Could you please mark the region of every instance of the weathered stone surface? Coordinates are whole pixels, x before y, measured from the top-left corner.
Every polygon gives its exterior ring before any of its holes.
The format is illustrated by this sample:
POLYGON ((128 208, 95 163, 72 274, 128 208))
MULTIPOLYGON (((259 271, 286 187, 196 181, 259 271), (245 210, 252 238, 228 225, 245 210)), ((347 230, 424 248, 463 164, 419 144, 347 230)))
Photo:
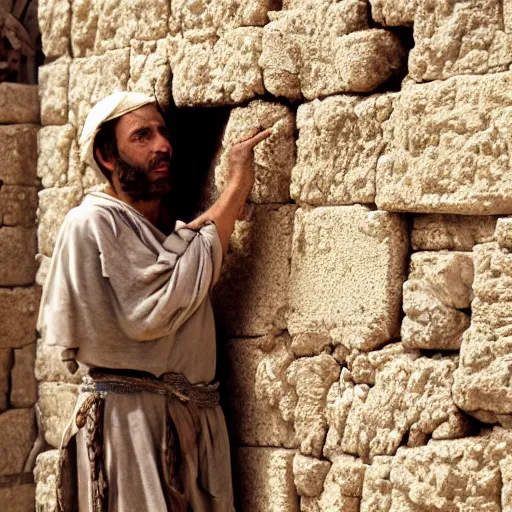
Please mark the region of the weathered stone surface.
POLYGON ((171 71, 168 54, 169 44, 168 39, 161 39, 157 41, 147 41, 131 40, 130 65, 130 78, 128 82, 128 90, 140 92, 156 96, 160 104, 164 107, 169 105, 171 98, 171 71))
POLYGON ((10 125, 0 126, 0 146, 2 149, 2 163, 0 167, 0 183, 10 185, 18 185, 33 186, 37 185, 36 176, 37 148, 37 136, 38 126, 30 124, 20 124, 18 125, 10 125))
POLYGON ((460 309, 470 309, 472 297, 473 269, 473 260, 472 253, 456 252, 418 252, 411 255, 410 272, 403 288, 403 308, 406 315, 402 322, 401 333, 402 341, 407 348, 455 350, 460 348, 463 332, 470 326, 470 316, 460 309))
POLYGON ((39 192, 38 227, 37 233, 38 241, 38 252, 47 256, 51 256, 58 232, 67 212, 72 208, 79 205, 83 196, 81 187, 68 186, 48 189, 39 192))
POLYGON ((378 346, 396 336, 399 330, 399 319, 401 300, 401 288, 404 278, 408 243, 404 222, 399 216, 381 211, 371 211, 364 206, 319 207, 311 210, 299 209, 296 215, 294 231, 290 283, 290 308, 288 327, 292 335, 312 332, 329 336, 334 345, 342 343, 347 347, 368 350, 378 346))
POLYGON ((0 431, 2 434, 0 437, 0 453, 2 453, 0 460, 0 475, 12 475, 21 473, 32 446, 36 433, 34 415, 34 411, 31 409, 17 409, 9 410, 0 414, 0 431))
POLYGON ((448 2, 418 2, 414 18, 414 35, 415 45, 409 55, 409 74, 415 81, 425 81, 443 79, 456 75, 494 73, 508 70, 512 61, 512 32, 510 24, 505 22, 503 12, 503 1, 477 0, 470 2, 452 0, 448 2))
MULTIPOLYGON (((70 0, 38 0, 38 12, 39 26, 41 33, 43 51, 46 57, 56 57, 68 54, 70 46, 71 16, 71 4, 70 0)), ((80 2, 72 2, 76 5, 80 2)))
POLYGON ((456 77, 443 82, 411 86, 403 90, 393 101, 393 110, 389 119, 384 124, 384 136, 386 148, 377 165, 377 193, 376 202, 379 208, 396 211, 410 211, 428 213, 491 214, 512 212, 512 183, 509 170, 508 132, 512 110, 503 107, 512 101, 510 97, 512 72, 483 77, 456 77))
POLYGON ((99 1, 91 0, 82 0, 73 4, 71 41, 74 57, 81 57, 102 53, 111 50, 129 47, 131 40, 148 41, 164 38, 167 32, 169 9, 168 2, 164 0, 158 0, 150 3, 139 0, 103 0, 99 1))
POLYGON ((324 482, 332 463, 327 461, 305 456, 297 453, 293 460, 293 466, 294 482, 299 496, 304 496, 315 497, 320 495, 324 486, 324 482))
POLYGON ((291 197, 297 201, 317 205, 363 203, 373 203, 375 198, 375 175, 377 160, 383 149, 382 130, 381 125, 391 112, 393 95, 387 94, 364 98, 352 96, 335 96, 300 105, 297 112, 297 126, 299 133, 297 144, 297 163, 292 172, 291 197))
POLYGON ((57 500, 56 477, 59 454, 59 450, 50 450, 40 454, 37 458, 34 473, 36 488, 35 492, 37 505, 42 508, 41 512, 55 512, 57 505, 57 500))
POLYGON ((228 406, 227 414, 231 417, 231 421, 233 433, 238 443, 251 446, 282 446, 290 448, 296 445, 292 418, 284 420, 279 410, 279 403, 274 403, 273 396, 275 381, 270 381, 267 377, 282 374, 294 358, 289 349, 290 341, 289 336, 283 335, 276 337, 270 336, 252 339, 238 339, 229 341, 225 347, 227 359, 226 364, 226 371, 227 379, 225 387, 228 406))
POLYGON ((501 512, 501 480, 500 463, 510 452, 512 440, 509 431, 497 428, 491 433, 465 439, 445 441, 432 441, 425 447, 411 449, 401 448, 394 459, 390 477, 393 488, 393 500, 390 512, 436 510, 440 512, 501 512))
POLYGON ((39 154, 37 166, 37 176, 41 178, 43 187, 47 188, 56 186, 73 185, 79 184, 79 176, 69 174, 70 148, 76 133, 75 129, 70 123, 62 126, 49 126, 41 128, 38 135, 38 143, 39 154))
POLYGON ((36 187, 21 186, 15 185, 4 185, 0 187, 0 226, 19 226, 30 227, 35 225, 36 212, 38 201, 36 187))
POLYGON ((0 84, 0 124, 10 124, 33 123, 38 124, 40 120, 39 109, 38 89, 37 85, 29 85, 5 82, 0 84))
POLYGON ((32 407, 36 401, 36 382, 34 373, 34 369, 36 348, 36 344, 34 343, 14 350, 14 365, 11 374, 11 385, 10 402, 12 407, 17 408, 32 407))
POLYGON ((254 336, 266 334, 274 329, 281 330, 286 326, 287 291, 289 278, 291 245, 295 205, 256 205, 246 220, 237 223, 223 267, 221 278, 215 288, 216 301, 222 313, 228 332, 236 336, 254 336))
POLYGON ((70 58, 62 58, 50 64, 42 66, 38 68, 39 80, 39 98, 41 110, 41 125, 61 125, 68 122, 68 92, 69 72, 70 58))
POLYGON ((25 287, 12 289, 0 288, 0 317, 2 320, 0 323, 0 348, 8 348, 12 347, 17 348, 33 343, 36 337, 36 323, 41 292, 41 288, 38 285, 33 287, 25 287))
POLYGON ((432 215, 419 215, 414 217, 411 235, 411 245, 414 250, 442 250, 471 251, 474 245, 492 241, 497 219, 497 216, 467 216, 434 214, 432 215))
POLYGON ((59 447, 63 431, 70 419, 76 402, 78 386, 74 384, 47 382, 39 383, 38 390, 38 403, 41 413, 42 423, 46 442, 55 448, 59 447))
POLYGON ((10 376, 10 372, 13 362, 13 357, 12 350, 8 349, 0 349, 0 413, 6 410, 8 406, 8 397, 10 376))
POLYGON ((0 504, 3 510, 10 512, 33 512, 35 505, 35 484, 24 484, 22 485, 17 485, 10 487, 0 488, 0 504))
POLYGON ((295 123, 295 116, 288 107, 279 104, 257 100, 244 107, 232 109, 222 142, 223 147, 215 171, 215 178, 217 189, 224 190, 229 174, 229 151, 233 144, 246 138, 251 129, 260 126, 264 128, 272 127, 272 133, 270 137, 255 147, 254 151, 255 173, 255 182, 248 199, 253 202, 260 203, 290 202, 290 181, 291 171, 295 163, 295 143, 294 139, 295 123))
POLYGON ((506 218, 499 218, 496 223, 495 234, 494 232, 493 240, 495 240, 501 248, 508 250, 512 249, 512 217, 508 217, 506 218))
POLYGON ((366 467, 363 486, 360 512, 389 512, 391 507, 392 491, 392 485, 390 481, 391 466, 392 462, 392 457, 384 456, 379 456, 374 458, 372 464, 366 467))
POLYGON ((113 92, 126 90, 130 72, 130 48, 108 52, 104 55, 87 58, 74 59, 70 65, 69 76, 69 120, 77 129, 79 138, 86 118, 91 108, 99 101, 113 92))
POLYGON ((401 68, 405 53, 397 36, 388 31, 380 29, 368 29, 368 8, 366 2, 359 0, 347 0, 339 3, 320 3, 313 9, 299 9, 272 13, 271 22, 264 27, 263 38, 263 51, 259 62, 263 70, 265 88, 274 95, 297 99, 303 96, 308 99, 344 92, 370 92, 388 79, 401 68))
POLYGON ((212 38, 199 42, 179 37, 174 38, 169 53, 173 75, 172 91, 175 104, 180 107, 233 104, 242 103, 264 92, 262 74, 257 62, 261 53, 262 28, 256 27, 242 27, 228 31, 219 38, 212 38))
POLYGON ((370 0, 372 18, 377 22, 386 26, 394 26, 413 25, 415 13, 418 4, 418 0, 370 0))
POLYGON ((85 366, 79 363, 79 369, 75 374, 71 374, 61 359, 61 353, 63 348, 59 346, 52 346, 45 343, 39 338, 37 345, 37 353, 35 363, 35 376, 39 381, 48 382, 61 382, 73 384, 80 384, 87 371, 85 366))
POLYGON ((512 458, 508 456, 499 462, 502 483, 501 496, 501 512, 510 512, 512 509, 512 458))
POLYGON ((292 467, 295 451, 276 448, 257 448, 247 447, 237 449, 235 453, 236 461, 238 467, 235 491, 240 504, 240 510, 255 512, 299 512, 299 501, 294 484, 292 467))
POLYGON ((0 286, 16 286, 32 284, 35 278, 35 265, 36 243, 35 228, 26 228, 21 226, 11 227, 0 227, 0 286))
MULTIPOLYGON (((457 408, 451 396, 451 389, 456 362, 456 358, 419 358, 413 353, 410 357, 396 358, 386 363, 376 372, 375 385, 371 388, 364 384, 355 385, 352 406, 349 411, 343 433, 338 432, 337 438, 341 438, 341 448, 343 452, 358 455, 366 461, 370 460, 377 455, 393 455, 405 438, 408 446, 419 446, 425 444, 429 436, 435 437, 459 437, 466 434, 467 421, 457 408), (441 428, 446 423, 450 424, 441 428)), ((337 452, 331 442, 330 457, 337 452)))
POLYGON ((36 284, 42 287, 45 283, 45 281, 49 271, 51 263, 51 258, 42 254, 38 253, 35 258, 37 267, 36 278, 36 284))

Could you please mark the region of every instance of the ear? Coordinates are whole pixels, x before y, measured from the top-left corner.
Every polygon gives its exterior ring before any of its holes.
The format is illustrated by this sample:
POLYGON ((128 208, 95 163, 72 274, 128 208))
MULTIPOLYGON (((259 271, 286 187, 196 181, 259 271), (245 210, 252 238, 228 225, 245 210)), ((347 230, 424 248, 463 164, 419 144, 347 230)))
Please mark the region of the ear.
POLYGON ((106 160, 101 153, 100 149, 97 146, 94 150, 94 155, 98 162, 100 162, 104 167, 110 171, 113 171, 115 167, 114 160, 113 156, 110 159, 106 160))

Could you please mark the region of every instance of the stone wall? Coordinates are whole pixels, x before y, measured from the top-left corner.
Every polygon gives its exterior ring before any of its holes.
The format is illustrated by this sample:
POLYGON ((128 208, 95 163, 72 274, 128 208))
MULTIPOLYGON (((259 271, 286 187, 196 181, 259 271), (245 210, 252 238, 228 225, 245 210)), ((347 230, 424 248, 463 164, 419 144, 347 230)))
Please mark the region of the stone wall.
MULTIPOLYGON (((510 354, 512 225, 512 181, 510 177, 512 109, 512 0, 282 0, 139 1, 41 0, 39 15, 47 64, 40 69, 41 124, 37 172, 45 189, 39 193, 38 236, 41 281, 62 218, 96 182, 77 158, 77 138, 91 105, 115 90, 155 91, 162 103, 184 107, 233 107, 212 170, 212 196, 225 185, 227 153, 231 144, 253 126, 274 126, 272 136, 255 149, 256 179, 246 220, 238 222, 215 295, 222 345, 226 408, 231 430, 238 510, 256 512, 421 512, 489 512, 512 511, 512 399, 510 354)), ((55 448, 75 397, 80 374, 69 377, 52 348, 39 343, 36 368, 45 441, 55 448)), ((41 510, 54 510, 55 449, 38 456, 36 501, 41 510)))
POLYGON ((36 437, 36 420, 33 407, 36 401, 36 383, 34 375, 34 364, 36 348, 36 335, 35 326, 41 288, 35 284, 36 264, 36 215, 38 182, 36 174, 39 109, 37 93, 37 86, 3 83, 0 86, 0 146, 2 154, 2 163, 0 167, 0 455, 0 509, 13 512, 25 512, 34 509, 34 482, 32 472, 34 462, 31 450, 36 437))

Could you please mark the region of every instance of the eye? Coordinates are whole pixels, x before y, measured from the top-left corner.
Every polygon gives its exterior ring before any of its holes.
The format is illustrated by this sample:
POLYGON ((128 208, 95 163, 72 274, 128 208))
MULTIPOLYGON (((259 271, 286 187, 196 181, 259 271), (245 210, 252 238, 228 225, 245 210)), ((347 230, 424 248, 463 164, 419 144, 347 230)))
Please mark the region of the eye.
POLYGON ((136 131, 133 136, 134 140, 142 140, 146 139, 149 135, 149 130, 147 129, 142 129, 136 131))

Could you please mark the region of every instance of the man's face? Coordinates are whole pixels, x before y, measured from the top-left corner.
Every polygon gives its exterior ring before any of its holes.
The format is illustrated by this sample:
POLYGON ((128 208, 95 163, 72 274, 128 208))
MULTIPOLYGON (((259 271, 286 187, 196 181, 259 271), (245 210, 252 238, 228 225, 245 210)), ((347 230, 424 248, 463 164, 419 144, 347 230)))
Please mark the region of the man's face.
POLYGON ((170 191, 170 166, 172 151, 165 122, 153 103, 142 107, 121 117, 116 125, 115 131, 119 158, 116 158, 114 172, 117 172, 122 189, 135 201, 154 199, 170 191))

